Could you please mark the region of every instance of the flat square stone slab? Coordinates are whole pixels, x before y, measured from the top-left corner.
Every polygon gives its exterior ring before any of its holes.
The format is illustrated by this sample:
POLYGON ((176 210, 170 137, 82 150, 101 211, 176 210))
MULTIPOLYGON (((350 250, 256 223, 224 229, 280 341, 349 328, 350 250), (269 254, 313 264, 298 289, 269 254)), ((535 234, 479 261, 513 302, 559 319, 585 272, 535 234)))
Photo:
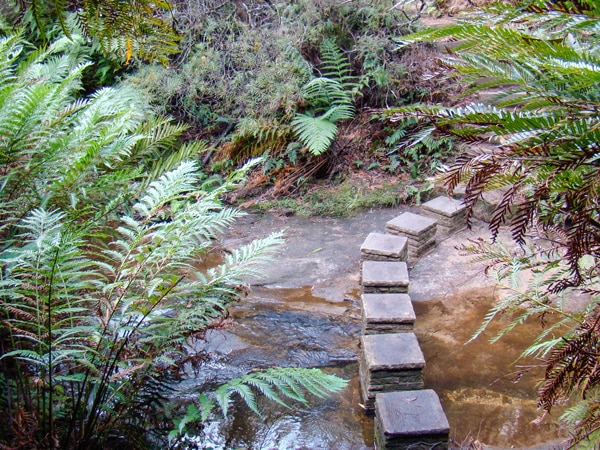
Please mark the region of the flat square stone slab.
POLYGON ((375 407, 375 413, 381 429, 388 439, 392 437, 446 437, 446 444, 449 431, 449 424, 438 397, 435 391, 428 389, 411 391, 401 391, 376 394, 375 407))
POLYGON ((378 233, 370 233, 361 246, 361 255, 367 259, 372 256, 375 257, 386 257, 400 260, 406 258, 407 244, 408 239, 406 237, 394 235, 378 233))
POLYGON ((395 218, 386 223, 386 231, 387 231, 393 234, 406 234, 414 236, 418 236, 430 230, 435 227, 437 222, 436 219, 408 212, 404 212, 395 218))
POLYGON ((381 334, 367 335, 362 336, 362 349, 366 367, 369 372, 378 371, 394 371, 420 369, 425 368, 425 359, 418 342, 416 334, 410 333, 381 334))
POLYGON ((447 196, 439 196, 423 204, 422 207, 425 210, 447 217, 452 217, 466 211, 466 206, 461 200, 457 200, 447 196))
POLYGON ((414 324, 416 318, 409 294, 400 294, 362 294, 362 301, 365 321, 370 324, 414 324))
POLYGON ((408 268, 405 262, 385 261, 364 261, 362 264, 362 283, 364 287, 400 287, 407 288, 409 284, 408 268))

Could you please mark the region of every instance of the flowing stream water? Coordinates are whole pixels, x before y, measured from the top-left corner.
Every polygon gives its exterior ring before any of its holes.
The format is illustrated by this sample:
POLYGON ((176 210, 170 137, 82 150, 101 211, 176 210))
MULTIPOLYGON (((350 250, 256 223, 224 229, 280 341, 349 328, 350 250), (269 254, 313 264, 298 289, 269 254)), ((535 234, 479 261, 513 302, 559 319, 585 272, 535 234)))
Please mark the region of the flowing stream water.
MULTIPOLYGON (((231 309, 231 319, 208 334, 207 341, 193 344, 199 349, 211 353, 211 359, 181 385, 182 396, 193 395, 198 386, 208 383, 216 384, 256 369, 275 366, 318 367, 349 380, 349 385, 343 392, 325 400, 314 399, 309 406, 289 409, 267 402, 261 402, 263 414, 257 417, 242 405, 236 405, 228 418, 210 422, 196 439, 204 448, 291 449, 373 449, 373 420, 362 411, 358 375, 358 363, 360 327, 359 247, 370 231, 384 231, 386 221, 400 214, 399 210, 369 211, 351 219, 309 219, 298 217, 250 216, 239 224, 223 245, 236 246, 274 230, 287 229, 287 244, 266 271, 264 279, 252 282, 247 298, 231 309)), ((495 291, 479 267, 472 267, 453 247, 465 237, 485 233, 484 226, 442 242, 431 254, 422 258, 411 271, 410 292, 417 315, 415 330, 427 361, 424 373, 425 385, 437 391, 451 426, 451 437, 456 447, 477 441, 491 448, 562 448, 560 442, 567 436, 554 415, 538 424, 532 423, 538 416, 535 391, 542 372, 533 370, 523 376, 515 376, 518 368, 513 364, 519 354, 540 330, 539 324, 532 322, 491 346, 485 336, 467 343, 493 302, 495 291)))

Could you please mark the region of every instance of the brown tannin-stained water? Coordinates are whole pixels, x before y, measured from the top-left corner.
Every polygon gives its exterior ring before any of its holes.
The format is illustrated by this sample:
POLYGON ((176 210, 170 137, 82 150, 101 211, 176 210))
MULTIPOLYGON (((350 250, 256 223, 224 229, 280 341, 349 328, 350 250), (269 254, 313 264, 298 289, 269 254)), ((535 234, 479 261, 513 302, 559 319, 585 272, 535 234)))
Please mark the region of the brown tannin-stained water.
MULTIPOLYGON (((337 304, 312 295, 310 287, 271 289, 261 287, 252 289, 249 298, 232 310, 233 322, 228 328, 211 332, 209 350, 215 353, 214 370, 226 379, 266 365, 321 367, 351 381, 344 392, 325 401, 313 399, 310 406, 289 410, 267 402, 262 403, 264 413, 262 417, 255 416, 244 407, 237 405, 229 420, 215 422, 207 428, 203 439, 218 448, 281 449, 373 449, 373 419, 367 416, 358 405, 361 401, 356 359, 359 328, 356 311, 358 299, 337 304)), ((565 438, 566 434, 555 420, 547 418, 539 425, 531 424, 539 415, 535 398, 536 384, 542 373, 538 369, 526 374, 516 384, 513 363, 527 344, 539 331, 539 325, 534 322, 527 324, 516 334, 506 336, 495 344, 488 344, 489 332, 472 342, 467 342, 492 304, 491 291, 471 291, 452 298, 413 303, 417 314, 416 331, 427 362, 424 374, 426 388, 432 388, 438 393, 451 426, 451 437, 457 447, 475 440, 491 446, 502 448, 524 448, 549 443, 541 448, 560 448, 553 443, 565 438)), ((499 326, 492 326, 492 331, 497 331, 499 326)))
MULTIPOLYGON (((437 391, 450 423, 451 437, 456 445, 464 445, 476 440, 489 445, 505 448, 525 448, 563 439, 567 436, 566 430, 562 429, 557 420, 561 412, 560 407, 537 425, 534 421, 541 415, 537 407, 536 396, 539 380, 543 379, 543 370, 533 361, 515 363, 520 354, 542 330, 539 322, 531 320, 492 344, 488 340, 509 322, 492 323, 483 335, 469 342, 471 337, 492 305, 493 293, 485 290, 461 292, 454 298, 450 297, 413 303, 417 317, 415 329, 427 362, 424 372, 425 386, 437 391), (531 369, 521 374, 527 364, 531 369)), ((549 443, 547 448, 556 448, 555 444, 549 443)))

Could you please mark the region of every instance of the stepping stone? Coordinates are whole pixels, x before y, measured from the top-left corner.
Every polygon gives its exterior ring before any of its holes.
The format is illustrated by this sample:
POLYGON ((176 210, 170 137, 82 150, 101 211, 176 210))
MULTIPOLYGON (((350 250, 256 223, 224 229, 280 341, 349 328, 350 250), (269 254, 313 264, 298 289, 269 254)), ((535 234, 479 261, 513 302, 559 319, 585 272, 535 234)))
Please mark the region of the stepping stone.
POLYGON ((414 332, 403 333, 364 335, 361 339, 362 356, 360 360, 359 371, 363 398, 365 409, 373 409, 376 394, 382 392, 391 392, 401 390, 407 390, 422 389, 424 385, 422 375, 422 370, 425 366, 425 360, 414 332))
POLYGON ((362 294, 362 334, 376 334, 406 332, 412 331, 416 318, 414 310, 411 301, 410 296, 406 294, 362 294))
POLYGON ((408 268, 406 262, 380 261, 362 261, 362 284, 364 293, 407 293, 409 284, 408 268))
POLYGON ((461 200, 457 200, 447 196, 439 196, 427 202, 422 205, 423 214, 435 218, 438 222, 438 231, 440 234, 449 235, 466 227, 466 206, 461 200))
POLYGON ((380 393, 376 395, 375 408, 375 438, 378 449, 414 449, 423 450, 448 448, 449 424, 436 393, 432 390, 423 390, 380 393))
POLYGON ((408 212, 405 212, 386 223, 386 232, 390 234, 404 236, 408 238, 408 259, 410 264, 436 245, 435 237, 437 229, 437 220, 432 218, 408 212))
POLYGON ((408 212, 404 212, 395 218, 386 223, 386 231, 389 233, 399 235, 404 235, 415 240, 420 240, 422 237, 435 228, 436 224, 436 220, 428 217, 408 212))
POLYGON ((361 260, 388 261, 399 261, 406 260, 408 248, 407 243, 408 239, 406 237, 379 233, 370 233, 361 246, 361 260))

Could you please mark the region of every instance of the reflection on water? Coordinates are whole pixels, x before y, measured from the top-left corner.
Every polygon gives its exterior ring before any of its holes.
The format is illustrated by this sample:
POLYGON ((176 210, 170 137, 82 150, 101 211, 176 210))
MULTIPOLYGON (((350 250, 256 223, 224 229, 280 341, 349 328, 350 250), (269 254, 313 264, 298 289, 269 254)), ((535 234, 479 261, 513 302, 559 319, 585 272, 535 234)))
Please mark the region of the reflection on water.
MULTIPOLYGON (((349 388, 333 398, 325 400, 314 399, 308 408, 286 409, 272 403, 263 403, 263 417, 257 417, 243 406, 237 404, 228 419, 210 423, 196 439, 208 448, 287 449, 369 449, 373 447, 373 421, 359 408, 360 396, 357 359, 360 330, 360 310, 358 292, 347 293, 345 302, 333 302, 313 295, 310 286, 297 289, 253 288, 248 298, 232 310, 233 321, 228 328, 214 331, 201 349, 211 353, 213 357, 196 380, 197 386, 209 380, 219 383, 257 368, 275 366, 318 367, 350 380, 349 388)), ((537 416, 535 388, 542 372, 533 370, 516 383, 510 373, 517 370, 513 363, 522 350, 540 330, 537 323, 526 324, 493 345, 488 343, 489 334, 465 345, 491 305, 492 292, 475 291, 443 299, 414 303, 417 316, 416 329, 427 363, 424 373, 426 387, 438 391, 451 426, 451 438, 459 445, 473 439, 492 446, 522 448, 565 438, 566 434, 551 417, 538 426, 530 424, 537 416)), ((187 391, 194 390, 194 380, 188 380, 187 391)))
MULTIPOLYGON (((243 406, 237 405, 229 419, 211 423, 204 431, 203 441, 205 445, 208 441, 213 448, 230 449, 234 448, 261 449, 323 449, 358 450, 372 448, 373 438, 373 424, 372 419, 367 418, 359 407, 359 388, 357 379, 353 378, 346 390, 338 395, 325 400, 313 399, 307 408, 295 404, 294 409, 287 409, 275 404, 265 402, 261 403, 262 417, 256 416, 243 406)), ((359 370, 356 364, 351 364, 344 366, 326 370, 348 379, 359 370)))
POLYGON ((568 434, 558 424, 559 409, 537 426, 532 423, 541 413, 537 410, 536 393, 539 381, 543 378, 543 369, 534 361, 516 361, 520 354, 542 330, 540 323, 533 320, 518 327, 492 345, 488 340, 509 323, 509 319, 492 324, 484 334, 473 341, 468 342, 492 304, 493 292, 480 291, 463 292, 458 296, 423 302, 415 302, 414 306, 417 317, 415 331, 419 338, 427 363, 424 373, 426 387, 434 389, 439 395, 451 426, 451 436, 458 445, 474 439, 493 446, 521 448, 564 439, 568 434))
POLYGON ((226 328, 210 331, 206 343, 197 343, 196 349, 212 353, 212 360, 193 381, 187 381, 185 387, 186 393, 208 381, 217 384, 255 369, 274 366, 293 367, 317 367, 351 381, 346 389, 333 397, 323 400, 312 397, 308 407, 296 404, 291 410, 265 400, 262 404, 263 415, 259 418, 242 405, 236 405, 227 420, 211 422, 196 439, 208 448, 225 449, 236 448, 259 449, 324 449, 357 450, 373 448, 373 420, 364 415, 361 404, 357 362, 360 319, 359 299, 351 293, 345 296, 348 300, 341 302, 335 302, 313 295, 312 287, 294 289, 253 287, 248 298, 233 308, 231 314, 234 320, 226 328))

